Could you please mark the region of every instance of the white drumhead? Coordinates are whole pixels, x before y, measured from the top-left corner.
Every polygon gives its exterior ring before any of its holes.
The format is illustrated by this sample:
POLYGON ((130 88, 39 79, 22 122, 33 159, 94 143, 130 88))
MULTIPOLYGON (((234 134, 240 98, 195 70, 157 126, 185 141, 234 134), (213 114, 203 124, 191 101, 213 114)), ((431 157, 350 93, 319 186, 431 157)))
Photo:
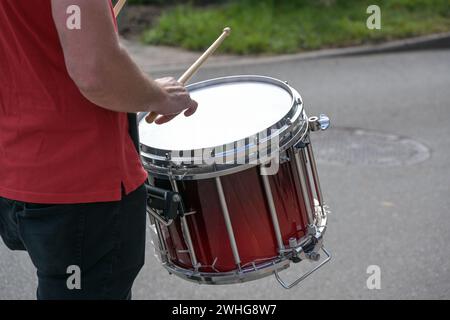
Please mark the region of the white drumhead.
POLYGON ((143 119, 139 126, 141 143, 152 148, 167 150, 188 150, 215 147, 249 137, 270 127, 284 117, 291 110, 293 103, 293 98, 291 93, 282 87, 272 83, 249 79, 250 80, 216 84, 196 87, 190 90, 192 98, 200 104, 197 111, 191 118, 180 115, 168 123, 161 125, 149 124, 143 119))

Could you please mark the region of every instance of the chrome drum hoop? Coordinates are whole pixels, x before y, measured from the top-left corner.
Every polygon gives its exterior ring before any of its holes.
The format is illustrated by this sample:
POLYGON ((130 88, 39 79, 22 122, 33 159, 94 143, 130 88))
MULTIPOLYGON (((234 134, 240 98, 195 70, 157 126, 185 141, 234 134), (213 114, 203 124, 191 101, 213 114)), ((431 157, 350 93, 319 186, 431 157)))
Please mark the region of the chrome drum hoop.
POLYGON ((171 263, 163 264, 169 273, 173 274, 185 280, 200 284, 217 285, 221 285, 241 283, 256 280, 273 275, 275 271, 279 271, 289 268, 290 260, 277 258, 274 260, 254 267, 228 272, 219 272, 215 273, 211 272, 199 272, 187 269, 181 268, 171 263))
POLYGON ((327 208, 322 211, 322 207, 315 200, 314 228, 314 232, 306 235, 299 240, 297 248, 290 248, 280 252, 279 256, 267 261, 263 263, 255 263, 249 266, 247 265, 233 271, 227 272, 201 272, 196 270, 186 269, 173 264, 169 259, 165 259, 166 263, 162 263, 168 272, 186 280, 202 284, 217 285, 233 284, 251 281, 266 277, 288 268, 293 263, 290 259, 294 257, 294 251, 302 251, 304 247, 309 247, 312 243, 316 244, 310 252, 318 252, 321 250, 323 237, 327 226, 327 216, 329 212, 327 208))
MULTIPOLYGON (((302 98, 296 90, 284 82, 273 78, 261 76, 246 75, 244 76, 232 76, 208 80, 187 86, 190 91, 210 86, 231 83, 250 81, 255 81, 275 85, 287 91, 292 97, 290 110, 284 117, 268 128, 260 132, 255 132, 253 137, 246 137, 246 146, 239 146, 240 141, 234 141, 225 145, 208 148, 192 150, 163 150, 150 147, 141 143, 141 156, 145 169, 157 178, 181 180, 194 180, 214 178, 242 171, 261 164, 261 162, 268 162, 269 158, 263 160, 259 158, 258 146, 270 142, 271 137, 278 137, 279 141, 277 149, 271 146, 271 154, 281 153, 293 146, 297 141, 301 140, 309 133, 308 126, 308 118, 304 110, 302 98), (233 164, 235 157, 246 159, 246 164, 233 164), (216 159, 223 161, 224 157, 233 159, 231 163, 217 164, 216 159), (208 161, 213 164, 206 164, 201 157, 204 153, 208 153, 208 161), (267 137, 257 142, 256 136, 267 137), (275 135, 268 135, 267 132, 275 131, 275 135), (210 150, 216 150, 215 154, 211 154, 210 150)), ((139 122, 143 120, 147 113, 139 113, 139 122)))

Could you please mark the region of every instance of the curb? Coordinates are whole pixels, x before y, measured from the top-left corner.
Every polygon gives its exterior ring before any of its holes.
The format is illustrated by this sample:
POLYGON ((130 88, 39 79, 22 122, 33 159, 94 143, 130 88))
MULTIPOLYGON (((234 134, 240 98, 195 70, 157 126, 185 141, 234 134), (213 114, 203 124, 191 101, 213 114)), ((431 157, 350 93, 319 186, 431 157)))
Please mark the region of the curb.
POLYGON ((450 32, 446 33, 442 33, 423 36, 399 40, 392 41, 385 43, 377 45, 368 46, 360 47, 355 47, 349 52, 343 55, 350 55, 373 54, 383 53, 400 52, 414 50, 420 50, 443 49, 450 48, 450 32))
MULTIPOLYGON (((272 56, 249 56, 219 55, 212 57, 204 67, 205 68, 231 67, 235 66, 264 64, 286 62, 300 60, 353 56, 375 54, 401 52, 413 50, 419 50, 442 49, 450 48, 450 32, 447 32, 399 40, 395 40, 380 44, 331 49, 326 49, 301 53, 272 56)), ((144 66, 144 71, 151 73, 160 72, 172 72, 186 69, 187 65, 186 54, 192 56, 194 53, 172 48, 165 49, 172 51, 178 50, 180 55, 184 55, 184 59, 177 59, 181 61, 175 61, 168 63, 162 63, 158 64, 157 59, 152 59, 152 64, 144 66)), ((138 50, 140 46, 143 51, 148 47, 137 43, 133 43, 135 55, 138 50)), ((125 40, 125 47, 132 42, 125 40)), ((147 60, 149 58, 143 57, 139 57, 143 60, 147 60)), ((172 52, 172 56, 177 57, 176 53, 172 52)), ((160 51, 164 51, 163 47, 160 51)))

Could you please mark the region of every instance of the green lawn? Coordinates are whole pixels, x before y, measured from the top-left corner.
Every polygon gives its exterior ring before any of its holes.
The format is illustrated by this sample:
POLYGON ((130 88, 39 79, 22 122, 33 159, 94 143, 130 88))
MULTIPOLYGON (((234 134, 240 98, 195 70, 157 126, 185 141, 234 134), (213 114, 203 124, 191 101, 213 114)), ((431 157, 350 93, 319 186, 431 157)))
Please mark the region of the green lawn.
POLYGON ((450 31, 450 0, 280 0, 242 0, 229 2, 220 6, 196 7, 189 5, 177 6, 165 12, 153 28, 142 35, 142 42, 149 44, 179 46, 187 49, 200 51, 208 47, 217 37, 225 25, 233 28, 232 36, 221 46, 222 52, 241 54, 270 54, 291 53, 322 48, 337 47, 378 42, 438 32, 450 31), (367 15, 366 10, 370 4, 378 4, 381 9, 381 30, 369 30, 366 26, 367 15))

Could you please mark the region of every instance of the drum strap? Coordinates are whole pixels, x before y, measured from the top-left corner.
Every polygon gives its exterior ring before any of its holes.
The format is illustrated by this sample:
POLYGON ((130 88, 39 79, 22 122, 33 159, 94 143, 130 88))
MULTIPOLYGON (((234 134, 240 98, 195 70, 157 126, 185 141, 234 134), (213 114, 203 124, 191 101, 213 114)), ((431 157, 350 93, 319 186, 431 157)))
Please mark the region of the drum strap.
POLYGON ((132 140, 139 155, 140 155, 140 144, 138 128, 137 115, 134 113, 128 113, 129 131, 130 136, 132 140))

